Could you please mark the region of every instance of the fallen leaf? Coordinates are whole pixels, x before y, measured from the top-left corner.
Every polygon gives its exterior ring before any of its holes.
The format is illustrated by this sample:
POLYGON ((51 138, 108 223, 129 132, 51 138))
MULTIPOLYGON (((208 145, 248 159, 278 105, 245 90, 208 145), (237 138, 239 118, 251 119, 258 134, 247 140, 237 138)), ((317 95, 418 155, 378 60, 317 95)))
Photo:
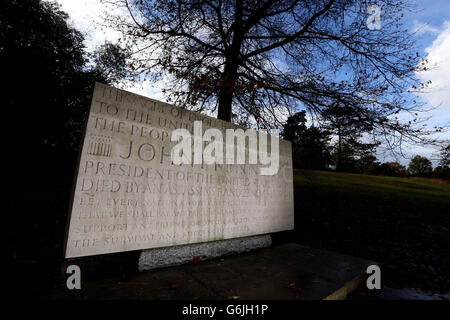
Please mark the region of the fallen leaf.
POLYGON ((293 282, 289 284, 289 288, 293 291, 296 297, 300 296, 301 295, 300 290, 301 289, 297 288, 295 282, 293 282))
POLYGON ((179 288, 179 285, 177 284, 172 284, 169 286, 165 286, 159 288, 161 289, 175 289, 179 288))

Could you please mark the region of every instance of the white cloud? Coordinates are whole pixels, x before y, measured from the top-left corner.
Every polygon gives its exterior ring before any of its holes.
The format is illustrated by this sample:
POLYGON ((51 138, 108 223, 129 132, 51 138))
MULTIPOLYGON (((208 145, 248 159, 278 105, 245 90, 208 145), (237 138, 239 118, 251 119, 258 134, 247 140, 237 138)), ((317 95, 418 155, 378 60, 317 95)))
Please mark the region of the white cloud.
POLYGON ((161 101, 165 101, 165 97, 162 91, 167 85, 164 79, 152 83, 149 81, 142 80, 138 81, 123 81, 122 89, 144 96, 161 101))
MULTIPOLYGON (((120 32, 115 30, 110 27, 104 26, 104 14, 106 10, 109 13, 117 13, 128 14, 125 12, 120 12, 119 9, 107 5, 98 0, 54 0, 61 5, 61 9, 69 14, 69 23, 78 30, 85 36, 85 44, 88 52, 94 51, 97 46, 101 45, 106 41, 116 43, 121 36, 120 32)), ((120 84, 116 84, 115 86, 135 93, 159 100, 165 100, 162 91, 165 84, 163 80, 154 83, 143 81, 124 81, 120 84)))
POLYGON ((419 20, 414 20, 413 23, 412 32, 418 34, 416 35, 420 35, 428 33, 435 35, 440 33, 441 30, 438 28, 431 26, 427 23, 423 23, 418 21, 419 20))
POLYGON ((102 44, 106 41, 115 42, 119 39, 120 33, 110 28, 100 26, 103 22, 102 17, 107 7, 98 0, 58 0, 54 1, 61 5, 61 9, 69 14, 69 23, 71 24, 85 36, 85 44, 88 51, 93 51, 97 46, 102 44))
POLYGON ((450 121, 450 21, 446 21, 443 25, 442 30, 430 46, 425 49, 427 56, 428 63, 426 64, 427 70, 416 74, 421 81, 425 82, 431 80, 431 85, 427 88, 419 93, 418 94, 429 106, 435 108, 430 115, 433 116, 433 120, 442 125, 448 124, 450 121))
MULTIPOLYGON (((425 50, 427 62, 426 66, 428 70, 415 73, 421 82, 432 81, 431 85, 426 88, 416 93, 426 104, 423 114, 419 114, 419 118, 431 118, 425 122, 429 130, 436 125, 441 126, 448 126, 450 123, 450 21, 446 21, 439 29, 419 22, 415 19, 413 30, 419 35, 430 34, 435 36, 434 40, 425 50)), ((384 149, 387 146, 384 144, 379 148, 377 156, 382 161, 398 161, 402 164, 407 166, 411 158, 417 154, 427 157, 432 161, 435 167, 438 163, 437 152, 438 148, 434 146, 430 145, 425 146, 403 142, 402 149, 403 157, 399 155, 397 158, 390 152, 384 149)), ((450 139, 450 132, 434 133, 433 138, 441 140, 450 139)), ((408 113, 405 112, 398 115, 399 119, 406 122, 415 118, 408 113)))

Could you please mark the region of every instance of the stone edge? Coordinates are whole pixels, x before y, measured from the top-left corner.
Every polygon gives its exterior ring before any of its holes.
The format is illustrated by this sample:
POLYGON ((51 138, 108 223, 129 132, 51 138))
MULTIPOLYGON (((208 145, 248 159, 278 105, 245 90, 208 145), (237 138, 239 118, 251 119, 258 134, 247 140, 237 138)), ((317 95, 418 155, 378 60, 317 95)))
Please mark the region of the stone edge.
POLYGON ((140 254, 138 264, 138 270, 142 272, 153 269, 166 267, 207 260, 236 253, 240 253, 263 248, 270 247, 272 243, 271 235, 259 235, 254 236, 216 241, 178 246, 167 247, 143 250, 140 254))

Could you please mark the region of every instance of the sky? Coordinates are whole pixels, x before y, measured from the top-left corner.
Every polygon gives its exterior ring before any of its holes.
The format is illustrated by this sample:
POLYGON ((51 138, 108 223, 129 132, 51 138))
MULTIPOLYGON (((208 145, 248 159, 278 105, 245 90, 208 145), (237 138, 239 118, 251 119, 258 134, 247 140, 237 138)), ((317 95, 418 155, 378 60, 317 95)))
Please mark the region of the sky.
MULTIPOLYGON (((424 1, 418 0, 414 2, 416 6, 414 13, 405 13, 404 23, 408 30, 415 32, 419 52, 428 59, 429 70, 416 75, 422 81, 432 80, 432 84, 426 91, 417 96, 425 102, 428 108, 433 108, 430 112, 431 118, 428 122, 429 127, 436 125, 450 125, 450 0, 430 0, 424 1)), ((85 35, 85 44, 88 51, 92 51, 97 46, 107 41, 116 42, 120 35, 112 29, 101 27, 104 5, 98 0, 55 0, 60 4, 62 9, 69 14, 71 24, 85 35)), ((437 165, 436 150, 430 147, 406 146, 405 151, 406 158, 395 158, 390 154, 377 154, 381 161, 391 161, 396 160, 405 165, 416 154, 428 157, 437 165)), ((163 101, 164 96, 161 91, 164 86, 164 80, 156 83, 142 82, 126 83, 126 90, 163 101)), ((440 135, 440 138, 450 139, 450 132, 440 135)), ((381 12, 381 23, 383 18, 381 12)), ((372 2, 376 5, 376 0, 372 2)))
MULTIPOLYGON (((418 95, 427 105, 427 108, 432 108, 428 114, 432 117, 428 122, 429 127, 436 125, 441 126, 450 126, 450 0, 430 0, 428 1, 417 1, 417 13, 411 14, 405 16, 405 23, 408 29, 416 33, 416 38, 419 51, 428 61, 428 66, 429 70, 416 74, 419 79, 424 82, 429 80, 433 81, 431 85, 424 93, 418 95)), ((436 166, 437 163, 436 150, 430 147, 410 146, 407 151, 409 157, 419 154, 427 157, 431 159, 436 166)), ((450 141, 450 132, 448 132, 439 136, 450 141)), ((397 159, 403 164, 408 163, 409 159, 397 159)))

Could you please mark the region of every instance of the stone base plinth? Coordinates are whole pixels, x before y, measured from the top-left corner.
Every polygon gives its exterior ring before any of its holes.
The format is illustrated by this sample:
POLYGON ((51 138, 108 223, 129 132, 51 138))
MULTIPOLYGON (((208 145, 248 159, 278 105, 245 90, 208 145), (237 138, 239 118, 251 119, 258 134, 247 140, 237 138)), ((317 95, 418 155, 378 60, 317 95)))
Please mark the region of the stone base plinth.
POLYGON ((140 255, 138 265, 139 271, 144 271, 152 269, 177 265, 211 259, 236 253, 240 253, 262 248, 270 247, 272 243, 270 235, 259 235, 248 237, 240 238, 186 245, 143 250, 140 255))

